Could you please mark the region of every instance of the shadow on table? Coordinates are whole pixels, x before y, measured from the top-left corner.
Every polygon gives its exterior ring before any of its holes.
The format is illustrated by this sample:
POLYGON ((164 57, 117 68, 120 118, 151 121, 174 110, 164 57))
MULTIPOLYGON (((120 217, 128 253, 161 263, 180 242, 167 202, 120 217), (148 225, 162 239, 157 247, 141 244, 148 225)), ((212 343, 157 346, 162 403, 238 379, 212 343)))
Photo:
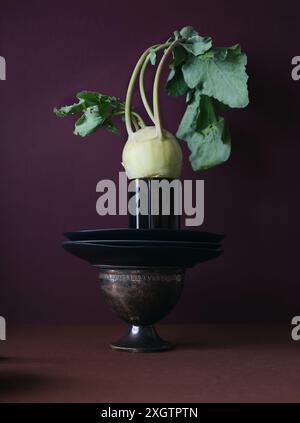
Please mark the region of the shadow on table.
POLYGON ((65 362, 65 358, 57 358, 55 359, 51 357, 52 358, 38 357, 40 356, 25 357, 15 356, 11 355, 13 356, 0 356, 0 370, 1 368, 1 364, 5 365, 6 364, 16 364, 29 365, 34 364, 34 365, 38 364, 42 364, 43 365, 49 363, 53 364, 56 363, 63 363, 65 362))
POLYGON ((0 364, 3 363, 5 363, 13 360, 13 358, 5 356, 0 356, 0 364))
POLYGON ((0 403, 3 396, 14 394, 18 394, 26 391, 28 393, 33 392, 42 388, 48 388, 53 386, 56 382, 53 378, 28 372, 24 372, 16 370, 4 370, 0 372, 0 403))

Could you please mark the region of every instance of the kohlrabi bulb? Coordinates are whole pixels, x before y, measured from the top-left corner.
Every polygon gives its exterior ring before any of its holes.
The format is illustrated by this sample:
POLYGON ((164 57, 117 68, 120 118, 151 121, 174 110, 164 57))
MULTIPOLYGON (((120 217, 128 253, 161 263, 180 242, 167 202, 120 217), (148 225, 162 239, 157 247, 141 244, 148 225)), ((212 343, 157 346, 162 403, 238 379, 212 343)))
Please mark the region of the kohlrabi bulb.
POLYGON ((181 175, 182 161, 182 153, 181 148, 177 140, 172 134, 163 129, 163 137, 161 140, 157 135, 156 126, 147 126, 132 133, 129 137, 124 147, 122 157, 122 163, 129 179, 142 178, 177 178, 181 175))

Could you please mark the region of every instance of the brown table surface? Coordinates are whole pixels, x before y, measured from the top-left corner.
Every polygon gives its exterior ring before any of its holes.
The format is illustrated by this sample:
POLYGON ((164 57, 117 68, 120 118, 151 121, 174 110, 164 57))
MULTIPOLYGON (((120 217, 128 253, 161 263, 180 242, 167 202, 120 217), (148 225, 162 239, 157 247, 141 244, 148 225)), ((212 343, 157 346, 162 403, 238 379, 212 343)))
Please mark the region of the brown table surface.
POLYGON ((177 349, 172 352, 140 354, 110 351, 109 341, 116 339, 126 331, 126 326, 77 326, 42 326, 9 328, 6 341, 0 341, 0 402, 7 402, 266 402, 300 402, 300 342, 291 341, 289 326, 235 325, 159 325, 158 330, 161 336, 177 344, 177 349))

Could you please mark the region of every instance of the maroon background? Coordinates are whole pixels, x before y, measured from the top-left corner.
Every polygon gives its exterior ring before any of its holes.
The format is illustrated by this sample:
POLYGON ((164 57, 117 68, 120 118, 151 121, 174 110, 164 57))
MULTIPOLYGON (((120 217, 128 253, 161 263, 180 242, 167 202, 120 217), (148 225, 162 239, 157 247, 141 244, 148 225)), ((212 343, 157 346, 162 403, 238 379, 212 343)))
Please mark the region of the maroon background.
MULTIPOLYGON (((95 210, 97 181, 104 178, 114 178, 121 169, 120 160, 122 148, 126 138, 100 132, 85 140, 72 135, 73 118, 60 120, 51 113, 54 106, 72 102, 76 92, 83 89, 97 90, 124 98, 129 76, 140 53, 150 45, 165 40, 176 29, 188 24, 196 27, 202 35, 211 35, 216 45, 229 45, 239 42, 248 56, 249 64, 251 105, 246 110, 233 110, 226 114, 233 138, 233 152, 229 163, 206 172, 195 174, 190 169, 186 146, 184 178, 205 179, 205 230, 227 232, 226 253, 222 258, 189 271, 182 300, 168 319, 177 322, 228 321, 284 321, 299 313, 299 197, 298 176, 300 145, 299 134, 299 104, 300 83, 291 79, 291 58, 299 54, 299 2, 250 1, 177 2, 150 1, 110 2, 86 0, 60 1, 29 1, 0 0, 0 54, 7 59, 7 81, 0 81, 1 266, 0 313, 10 322, 107 322, 116 320, 104 303, 99 291, 96 273, 85 263, 65 253, 60 245, 63 231, 82 228, 127 226, 127 219, 123 217, 99 217, 95 210)), ((164 126, 175 133, 183 108, 183 100, 163 98, 164 126)))

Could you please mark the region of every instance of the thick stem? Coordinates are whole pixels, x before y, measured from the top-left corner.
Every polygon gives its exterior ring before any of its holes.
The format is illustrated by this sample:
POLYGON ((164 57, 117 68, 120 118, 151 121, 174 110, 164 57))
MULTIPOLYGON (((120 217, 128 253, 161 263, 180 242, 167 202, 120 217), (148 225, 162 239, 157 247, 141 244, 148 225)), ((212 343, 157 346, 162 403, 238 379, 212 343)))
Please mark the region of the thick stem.
POLYGON ((135 117, 136 118, 137 118, 139 126, 142 128, 146 127, 145 126, 145 123, 141 116, 137 113, 135 112, 131 112, 131 115, 135 117))
POLYGON ((178 39, 173 42, 169 46, 162 57, 158 66, 155 76, 153 88, 153 102, 154 120, 156 127, 157 133, 157 137, 162 140, 163 138, 163 130, 161 120, 159 102, 159 92, 158 94, 160 78, 163 67, 168 57, 172 51, 181 41, 182 40, 178 39))
POLYGON ((130 113, 131 115, 131 101, 133 88, 139 71, 148 53, 149 49, 147 49, 142 55, 138 61, 135 67, 130 80, 127 91, 125 106, 125 120, 127 132, 129 136, 133 133, 132 129, 131 120, 130 113))
MULTIPOLYGON (((152 110, 147 99, 144 86, 144 79, 145 71, 149 63, 150 59, 150 55, 149 53, 145 59, 140 72, 139 81, 139 87, 142 100, 144 106, 151 120, 155 123, 153 111, 152 110)), ((165 44, 154 46, 153 49, 156 53, 157 52, 169 46, 171 44, 169 43, 165 43, 165 44)))
MULTIPOLYGON (((141 128, 145 127, 145 123, 141 116, 136 112, 131 111, 130 118, 135 127, 135 129, 139 129, 140 128, 136 127, 135 123, 138 123, 139 127, 141 128)), ((119 115, 123 115, 125 114, 125 110, 123 111, 121 111, 115 114, 116 116, 119 115)))
POLYGON ((151 120, 155 123, 154 120, 154 115, 152 110, 148 102, 147 97, 145 92, 144 83, 144 77, 145 71, 150 60, 150 56, 148 55, 145 60, 142 67, 140 72, 139 83, 140 92, 142 101, 145 108, 151 120))
POLYGON ((135 117, 133 116, 132 115, 131 120, 132 122, 135 130, 136 132, 139 128, 139 126, 135 117))
MULTIPOLYGON (((157 46, 153 46, 153 47, 149 47, 141 56, 136 65, 134 69, 128 86, 125 105, 125 117, 126 127, 128 134, 128 135, 132 134, 131 117, 130 119, 131 102, 133 89, 136 79, 141 68, 145 60, 149 53, 149 50, 154 47, 155 48, 157 46)), ((171 44, 170 43, 166 43, 161 45, 161 48, 164 48, 171 44)))

